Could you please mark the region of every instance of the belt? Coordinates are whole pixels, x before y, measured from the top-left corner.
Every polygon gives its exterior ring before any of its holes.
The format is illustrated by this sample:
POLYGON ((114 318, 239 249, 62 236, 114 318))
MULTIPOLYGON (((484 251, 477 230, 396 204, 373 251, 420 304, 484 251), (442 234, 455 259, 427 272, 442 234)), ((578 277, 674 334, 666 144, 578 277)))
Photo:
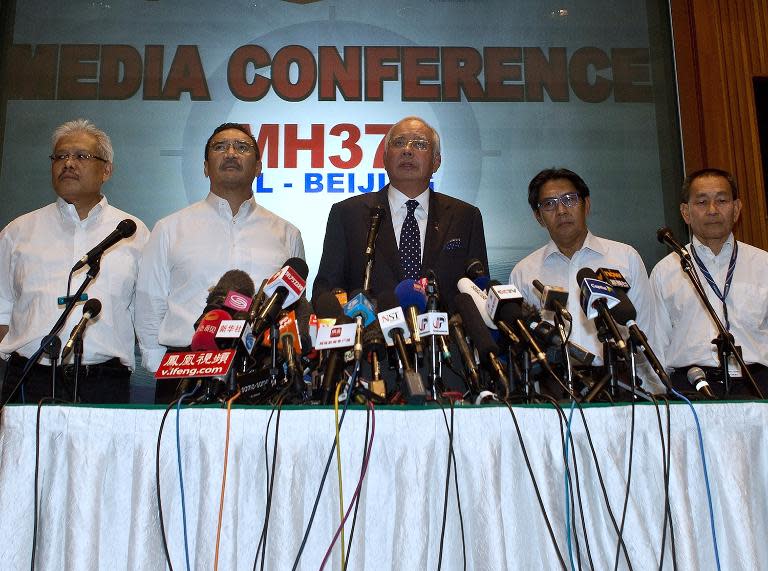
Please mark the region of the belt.
MULTIPOLYGON (((108 372, 113 374, 126 373, 130 372, 129 368, 122 364, 119 358, 115 357, 102 363, 81 365, 80 368, 80 373, 86 376, 90 376, 102 374, 108 372)), ((27 367, 28 359, 15 352, 11 354, 9 361, 9 366, 22 368, 27 367)), ((75 372, 75 365, 70 364, 60 365, 57 368, 65 378, 74 378, 75 372)), ((32 366, 33 370, 50 373, 51 366, 37 363, 32 366)))

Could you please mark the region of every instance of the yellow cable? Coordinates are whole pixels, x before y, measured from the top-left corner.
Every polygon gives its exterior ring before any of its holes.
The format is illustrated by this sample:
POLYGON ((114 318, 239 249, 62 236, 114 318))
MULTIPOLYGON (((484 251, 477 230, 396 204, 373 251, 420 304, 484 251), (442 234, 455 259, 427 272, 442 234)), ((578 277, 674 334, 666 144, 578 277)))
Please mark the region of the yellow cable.
MULTIPOLYGON (((336 388, 334 402, 336 441, 336 449, 339 492, 339 504, 340 522, 342 522, 344 517, 344 501, 343 496, 342 473, 340 447, 339 418, 339 411, 338 404, 340 391, 344 382, 339 382, 336 388)), ((345 541, 344 528, 342 525, 340 538, 341 554, 341 565, 342 571, 345 567, 345 541)))
POLYGON ((227 401, 227 417, 226 434, 224 456, 224 462, 220 498, 220 502, 217 528, 215 550, 214 571, 217 571, 218 567, 219 550, 221 533, 223 512, 227 472, 228 454, 230 431, 231 409, 232 403, 239 398, 241 394, 239 390, 234 396, 227 401))

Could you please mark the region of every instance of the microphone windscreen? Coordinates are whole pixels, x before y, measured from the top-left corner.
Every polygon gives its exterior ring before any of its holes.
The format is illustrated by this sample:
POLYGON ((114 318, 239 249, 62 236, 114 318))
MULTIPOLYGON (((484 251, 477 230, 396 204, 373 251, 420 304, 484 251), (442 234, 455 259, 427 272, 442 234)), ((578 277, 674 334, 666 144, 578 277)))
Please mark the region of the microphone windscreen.
POLYGON ((285 261, 282 267, 286 267, 287 266, 291 268, 302 277, 302 279, 306 280, 309 272, 309 269, 306 261, 301 258, 297 257, 292 257, 285 261))
POLYGON ((131 219, 124 219, 117 225, 117 229, 120 234, 123 238, 127 238, 131 236, 135 233, 137 229, 137 225, 135 221, 131 219))
POLYGON ((614 288, 614 293, 619 299, 619 303, 610 309, 610 312, 616 322, 622 325, 626 325, 628 321, 633 321, 636 319, 637 315, 636 309, 624 291, 619 288, 614 288))
POLYGON ((322 292, 312 299, 312 304, 315 313, 318 319, 339 319, 343 314, 343 310, 336 295, 329 291, 322 292))
POLYGON ((578 270, 576 278, 577 282, 580 287, 585 278, 597 279, 596 273, 592 268, 585 267, 578 270))
POLYGON ((465 270, 464 275, 473 281, 477 278, 488 275, 482 261, 476 258, 471 258, 466 261, 464 266, 465 270))
POLYGON ((424 313, 426 309, 427 298, 423 289, 419 283, 412 279, 405 279, 398 284, 395 289, 395 294, 401 307, 406 308, 412 306, 416 307, 418 313, 424 313))
POLYGON ((191 341, 191 347, 192 351, 202 351, 218 349, 215 338, 218 328, 222 321, 230 319, 230 314, 222 309, 213 309, 205 314, 199 323, 191 341))
POLYGON ((229 291, 235 291, 247 297, 253 297, 255 293, 255 286, 251 277, 244 271, 237 269, 233 269, 224 273, 215 285, 209 290, 209 294, 206 300, 206 305, 222 305, 229 291))
POLYGON ((91 298, 86 301, 83 307, 83 316, 87 313, 89 314, 91 319, 97 316, 100 312, 102 308, 102 304, 99 299, 91 298))
POLYGON ((500 352, 498 345, 494 342, 471 296, 465 293, 458 293, 454 299, 454 305, 462 319, 466 333, 473 342, 483 364, 487 364, 490 353, 499 354, 500 352))
POLYGON ((375 320, 363 330, 362 339, 363 345, 366 350, 375 352, 380 360, 384 359, 386 355, 386 342, 378 320, 375 320))
POLYGON ((491 279, 487 276, 483 275, 477 277, 472 280, 481 290, 487 291, 491 283, 491 279))
MULTIPOLYGON (((525 316, 523 308, 521 304, 513 303, 508 303, 500 306, 497 311, 496 320, 508 324, 512 324, 518 319, 525 319, 525 316)), ((529 304, 525 304, 531 307, 529 304)))
POLYGON ((657 239, 660 243, 664 243, 666 239, 673 237, 672 230, 668 227, 663 227, 658 229, 656 233, 657 239))

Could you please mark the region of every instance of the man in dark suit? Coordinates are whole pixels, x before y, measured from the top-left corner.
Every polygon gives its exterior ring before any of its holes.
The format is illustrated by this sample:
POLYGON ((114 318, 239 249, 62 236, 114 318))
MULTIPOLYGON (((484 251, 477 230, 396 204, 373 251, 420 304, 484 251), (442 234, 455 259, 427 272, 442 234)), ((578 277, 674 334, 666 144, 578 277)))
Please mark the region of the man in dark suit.
POLYGON ((313 295, 339 287, 349 292, 362 289, 366 262, 364 253, 371 215, 376 206, 382 206, 384 214, 375 243, 375 261, 371 272, 370 292, 373 297, 384 291, 392 291, 402 279, 419 277, 430 268, 436 274, 444 303, 450 306, 457 292, 456 283, 463 275, 467 259, 479 258, 487 269, 487 256, 481 212, 475 206, 429 189, 430 178, 441 164, 439 136, 433 128, 419 117, 408 117, 394 124, 386 136, 383 159, 390 183, 378 192, 356 196, 334 204, 329 215, 321 261, 313 289, 313 295))

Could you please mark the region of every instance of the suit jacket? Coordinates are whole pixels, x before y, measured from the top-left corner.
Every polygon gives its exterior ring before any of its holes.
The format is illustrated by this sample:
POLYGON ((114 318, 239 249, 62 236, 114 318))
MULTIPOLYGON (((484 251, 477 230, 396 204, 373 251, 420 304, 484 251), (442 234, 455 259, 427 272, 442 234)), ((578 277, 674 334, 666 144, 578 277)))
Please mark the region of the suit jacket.
MULTIPOLYGON (((350 293, 362 288, 365 266, 364 253, 372 209, 379 204, 385 211, 375 243, 375 255, 371 278, 371 290, 374 298, 384 291, 392 291, 403 279, 389 205, 388 185, 379 191, 352 197, 335 204, 329 214, 322 256, 317 276, 314 282, 313 295, 339 287, 350 293)), ((487 270, 487 254, 481 213, 476 206, 430 190, 430 195, 425 244, 422 256, 422 267, 436 272, 443 306, 450 308, 457 293, 456 283, 464 274, 467 260, 473 258, 481 260, 487 270)))

